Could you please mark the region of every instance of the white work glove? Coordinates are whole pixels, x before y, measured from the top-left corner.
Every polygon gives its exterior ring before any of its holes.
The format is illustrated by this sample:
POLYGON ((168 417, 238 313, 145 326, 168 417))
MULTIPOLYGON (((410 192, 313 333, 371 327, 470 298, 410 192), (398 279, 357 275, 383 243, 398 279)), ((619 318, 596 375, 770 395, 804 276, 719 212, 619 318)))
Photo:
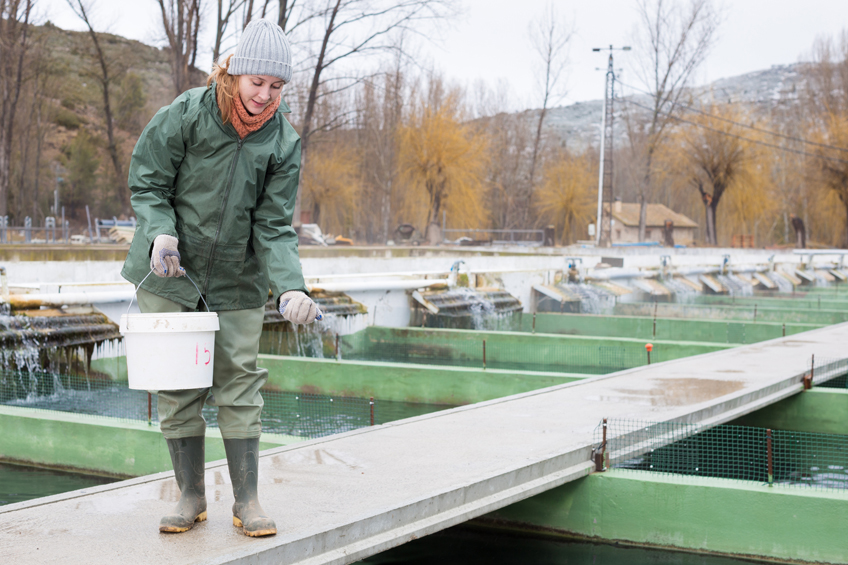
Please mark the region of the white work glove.
POLYGON ((159 234, 154 240, 150 266, 154 273, 160 277, 177 277, 185 275, 185 270, 180 267, 180 255, 178 251, 178 239, 172 236, 164 234, 159 234))
POLYGON ((305 293, 295 290, 285 291, 280 297, 279 304, 279 312, 285 319, 295 324, 303 324, 310 323, 316 320, 321 320, 323 316, 320 310, 317 306, 305 293))

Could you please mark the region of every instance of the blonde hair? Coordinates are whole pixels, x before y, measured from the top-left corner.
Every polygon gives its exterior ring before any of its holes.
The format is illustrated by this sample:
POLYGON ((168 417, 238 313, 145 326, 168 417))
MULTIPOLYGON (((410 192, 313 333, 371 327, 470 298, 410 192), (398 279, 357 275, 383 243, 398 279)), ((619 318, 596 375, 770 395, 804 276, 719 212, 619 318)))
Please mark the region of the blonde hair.
POLYGON ((230 54, 224 61, 222 65, 217 63, 213 64, 213 69, 207 80, 207 88, 214 82, 216 83, 216 97, 218 106, 221 112, 222 121, 225 125, 231 122, 232 111, 234 113, 234 102, 238 94, 238 76, 228 74, 228 70, 231 59, 234 55, 230 54))

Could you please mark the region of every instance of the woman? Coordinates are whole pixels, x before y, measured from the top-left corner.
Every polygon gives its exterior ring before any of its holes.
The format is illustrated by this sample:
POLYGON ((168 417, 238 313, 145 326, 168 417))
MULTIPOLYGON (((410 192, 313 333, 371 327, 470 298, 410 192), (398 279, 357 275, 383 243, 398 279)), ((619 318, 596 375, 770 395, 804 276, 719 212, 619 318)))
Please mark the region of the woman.
POLYGON ((298 183, 300 160, 300 138, 282 114, 290 111, 281 97, 281 89, 292 77, 290 47, 282 29, 267 20, 254 20, 245 29, 235 53, 221 66, 216 65, 205 88, 192 89, 177 97, 172 104, 159 110, 146 127, 134 149, 129 174, 132 204, 138 219, 138 228, 121 275, 138 286, 151 269, 159 278, 149 277, 137 294, 140 308, 144 313, 185 312, 205 309, 195 286, 182 275, 189 273, 211 310, 218 313, 220 327, 215 340, 213 386, 209 389, 159 391, 158 402, 160 425, 167 442, 181 496, 175 510, 160 521, 160 532, 184 532, 206 517, 204 474, 205 421, 200 412, 205 403, 218 407, 218 425, 223 438, 234 492, 233 523, 250 537, 276 534, 275 522, 266 516, 257 499, 258 448, 263 401, 259 391, 267 379, 267 371, 257 367, 258 348, 269 287, 277 299, 281 314, 294 324, 311 323, 321 314, 307 294, 298 257, 297 236, 291 224, 298 183))

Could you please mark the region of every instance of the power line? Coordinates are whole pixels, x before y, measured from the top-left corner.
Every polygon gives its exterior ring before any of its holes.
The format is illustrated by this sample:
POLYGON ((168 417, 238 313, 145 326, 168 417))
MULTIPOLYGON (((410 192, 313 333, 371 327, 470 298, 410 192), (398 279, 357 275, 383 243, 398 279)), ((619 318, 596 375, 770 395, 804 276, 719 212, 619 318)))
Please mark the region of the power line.
MULTIPOLYGON (((848 152, 848 148, 841 147, 810 141, 802 138, 791 136, 745 124, 726 118, 712 114, 678 102, 671 101, 672 105, 680 107, 692 112, 711 118, 770 135, 819 147, 841 151, 848 152)), ((619 80, 618 82, 624 86, 652 97, 657 98, 656 94, 623 83, 619 80)))
MULTIPOLYGON (((681 122, 696 126, 710 131, 756 144, 780 150, 810 157, 848 164, 848 160, 814 154, 777 145, 749 138, 739 135, 723 131, 701 124, 675 116, 667 112, 659 111, 659 113, 681 122)), ((650 111, 654 109, 625 98, 622 100, 628 103, 650 111)))

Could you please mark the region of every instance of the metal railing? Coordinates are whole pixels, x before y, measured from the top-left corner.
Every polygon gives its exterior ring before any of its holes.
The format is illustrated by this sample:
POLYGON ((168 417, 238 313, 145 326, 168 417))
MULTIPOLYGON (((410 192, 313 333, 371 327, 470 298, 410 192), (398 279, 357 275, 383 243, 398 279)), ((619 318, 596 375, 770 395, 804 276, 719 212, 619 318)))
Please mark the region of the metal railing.
MULTIPOLYGON (((26 216, 22 227, 9 225, 9 216, 0 216, 0 244, 21 244, 86 242, 86 235, 71 236, 69 223, 62 215, 61 220, 51 216, 44 219, 44 226, 34 226, 32 217, 26 216)), ((119 220, 114 217, 110 220, 102 220, 96 217, 93 224, 89 224, 87 231, 88 242, 102 243, 104 239, 108 239, 108 230, 114 227, 130 227, 135 229, 138 224, 134 216, 128 220, 119 220), (102 230, 106 230, 107 237, 102 234, 102 230)))
POLYGON ((67 243, 70 239, 70 229, 68 221, 61 219, 61 224, 57 226, 57 219, 53 217, 46 217, 44 226, 32 226, 32 218, 26 216, 24 226, 10 226, 8 216, 0 216, 0 243, 19 243, 23 244, 36 243, 56 243, 61 241, 67 243), (11 236, 16 231, 23 239, 17 239, 11 236), (43 237, 37 237, 40 233, 43 237))
POLYGON ((545 245, 545 230, 539 229, 443 229, 444 243, 475 244, 509 245, 540 246, 545 245), (449 238, 449 234, 454 234, 454 239, 449 238), (482 234, 486 237, 478 237, 482 234))

